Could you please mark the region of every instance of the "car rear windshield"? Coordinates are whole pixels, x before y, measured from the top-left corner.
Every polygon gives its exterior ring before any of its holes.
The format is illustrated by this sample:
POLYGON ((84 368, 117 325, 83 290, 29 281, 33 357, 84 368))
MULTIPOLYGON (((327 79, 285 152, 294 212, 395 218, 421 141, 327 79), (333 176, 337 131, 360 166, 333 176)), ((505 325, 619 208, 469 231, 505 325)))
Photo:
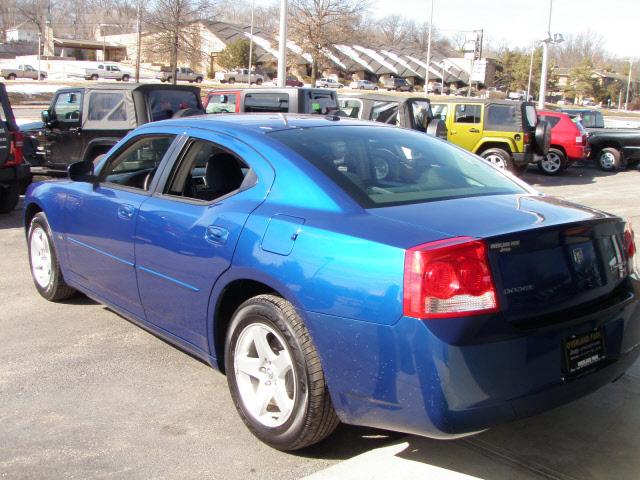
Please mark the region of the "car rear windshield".
POLYGON ((364 208, 370 208, 435 201, 454 198, 521 193, 526 191, 496 169, 471 154, 440 140, 428 138, 417 132, 403 129, 363 126, 333 126, 314 128, 300 128, 276 131, 268 134, 290 148, 321 170, 364 208))
POLYGON ((185 91, 166 89, 154 89, 149 92, 148 95, 151 112, 152 121, 157 121, 172 118, 177 111, 185 109, 201 109, 196 92, 184 90, 185 91))

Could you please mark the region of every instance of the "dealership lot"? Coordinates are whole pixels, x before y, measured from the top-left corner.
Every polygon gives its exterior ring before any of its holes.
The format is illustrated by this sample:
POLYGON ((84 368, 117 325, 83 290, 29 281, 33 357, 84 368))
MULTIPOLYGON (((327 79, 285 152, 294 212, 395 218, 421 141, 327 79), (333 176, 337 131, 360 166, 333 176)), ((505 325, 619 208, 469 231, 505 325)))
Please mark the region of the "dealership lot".
MULTIPOLYGON (((280 453, 260 443, 245 428, 232 405, 223 376, 83 296, 63 304, 46 303, 34 290, 29 273, 20 210, 0 217, 1 270, 0 291, 0 478, 244 478, 366 478, 415 478, 419 477, 454 478, 466 475, 483 478, 637 478, 640 462, 637 455, 640 426, 640 365, 635 365, 621 380, 577 402, 536 417, 496 428, 477 437, 447 442, 344 426, 320 446, 292 454, 280 453)), ((630 218, 640 231, 640 212, 636 203, 640 197, 640 171, 606 174, 589 167, 573 168, 558 177, 544 177, 531 168, 524 178, 544 192, 630 218)))

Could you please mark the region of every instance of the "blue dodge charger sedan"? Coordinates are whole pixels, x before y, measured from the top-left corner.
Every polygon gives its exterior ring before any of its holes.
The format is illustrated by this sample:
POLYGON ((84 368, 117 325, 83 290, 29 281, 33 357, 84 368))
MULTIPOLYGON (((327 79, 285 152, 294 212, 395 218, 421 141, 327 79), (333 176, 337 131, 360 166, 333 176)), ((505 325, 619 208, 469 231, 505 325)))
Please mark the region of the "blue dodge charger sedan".
POLYGON ((70 166, 69 179, 32 184, 25 200, 25 220, 31 269, 36 289, 47 300, 60 301, 80 291, 225 373, 238 413, 255 436, 277 449, 292 450, 314 444, 329 435, 340 421, 440 438, 464 436, 574 400, 619 378, 640 355, 640 280, 634 265, 635 243, 630 225, 616 216, 540 194, 522 182, 459 148, 417 132, 333 116, 314 117, 261 114, 184 118, 148 124, 132 132, 96 164, 81 162, 70 166))

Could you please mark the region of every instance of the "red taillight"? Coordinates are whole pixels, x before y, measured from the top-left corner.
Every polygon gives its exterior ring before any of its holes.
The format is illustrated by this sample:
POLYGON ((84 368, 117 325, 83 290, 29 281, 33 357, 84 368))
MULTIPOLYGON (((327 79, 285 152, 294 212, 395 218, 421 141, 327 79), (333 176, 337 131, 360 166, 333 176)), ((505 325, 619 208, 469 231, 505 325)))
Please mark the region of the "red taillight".
POLYGON ((496 289, 491 274, 484 242, 470 237, 458 237, 452 239, 442 240, 421 245, 407 250, 405 256, 404 289, 403 309, 404 315, 419 318, 441 318, 491 313, 499 310, 496 289))
POLYGON ((623 239, 625 251, 626 251, 630 269, 628 270, 633 271, 634 263, 634 257, 636 252, 636 248, 633 228, 630 222, 626 222, 623 239))
POLYGON ((9 153, 10 153, 9 160, 5 162, 5 166, 15 166, 21 164, 23 161, 23 157, 24 135, 22 132, 10 132, 9 139, 10 148, 9 153))
POLYGON ((524 133, 524 144, 530 144, 532 139, 532 137, 530 133, 524 133))

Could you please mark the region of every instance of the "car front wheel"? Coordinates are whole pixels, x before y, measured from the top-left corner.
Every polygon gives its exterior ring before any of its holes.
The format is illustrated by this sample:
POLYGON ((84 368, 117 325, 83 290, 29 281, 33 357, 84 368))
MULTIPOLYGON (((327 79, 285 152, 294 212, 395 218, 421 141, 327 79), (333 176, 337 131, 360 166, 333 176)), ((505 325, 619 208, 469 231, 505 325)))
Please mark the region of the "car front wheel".
POLYGON ((557 175, 566 168, 566 164, 567 162, 566 157, 562 151, 554 148, 551 148, 546 156, 538 163, 538 167, 544 174, 552 176, 557 175))
POLYGON ((32 276, 36 287, 41 296, 50 301, 59 301, 70 297, 74 295, 76 291, 67 285, 63 278, 62 274, 53 243, 53 236, 46 217, 44 213, 38 212, 33 218, 30 224, 28 239, 29 258, 32 276))
POLYGON ((228 383, 234 403, 242 419, 252 433, 266 444, 281 450, 295 450, 317 443, 333 432, 339 422, 332 405, 317 351, 303 321, 289 302, 275 295, 261 295, 245 301, 234 314, 227 335, 225 353, 225 364, 228 383))

